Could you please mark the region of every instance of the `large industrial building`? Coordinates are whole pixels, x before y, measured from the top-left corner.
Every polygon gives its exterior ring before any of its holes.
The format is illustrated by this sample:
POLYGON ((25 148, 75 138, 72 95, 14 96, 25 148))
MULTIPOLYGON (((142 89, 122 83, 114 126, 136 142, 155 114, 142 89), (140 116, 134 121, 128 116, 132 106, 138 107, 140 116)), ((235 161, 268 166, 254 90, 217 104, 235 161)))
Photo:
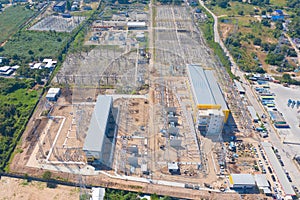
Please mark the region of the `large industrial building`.
POLYGON ((221 90, 218 84, 216 79, 213 74, 214 70, 206 70, 201 67, 197 65, 188 65, 188 74, 192 92, 194 100, 198 109, 198 128, 202 134, 208 136, 212 136, 219 135, 222 131, 224 125, 227 121, 229 114, 229 110, 221 90))
POLYGON ((88 162, 92 162, 103 165, 107 167, 111 167, 112 157, 113 140, 115 129, 115 120, 113 114, 113 98, 109 96, 99 95, 94 109, 88 130, 87 135, 84 142, 83 151, 85 152, 86 156, 88 162))

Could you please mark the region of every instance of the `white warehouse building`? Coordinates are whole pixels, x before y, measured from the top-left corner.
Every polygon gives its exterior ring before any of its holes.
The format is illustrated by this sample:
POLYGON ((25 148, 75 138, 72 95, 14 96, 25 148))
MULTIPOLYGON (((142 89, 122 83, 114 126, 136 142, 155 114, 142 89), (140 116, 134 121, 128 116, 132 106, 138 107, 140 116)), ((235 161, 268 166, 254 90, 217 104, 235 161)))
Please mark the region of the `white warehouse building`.
POLYGON ((207 136, 211 136, 215 137, 222 133, 224 123, 226 123, 229 115, 229 110, 221 90, 214 75, 214 70, 206 70, 198 65, 187 65, 189 80, 195 103, 198 110, 198 128, 202 135, 207 136))
POLYGON ((83 150, 85 152, 86 156, 88 162, 101 165, 107 167, 111 167, 113 148, 113 140, 115 129, 115 122, 112 110, 113 108, 113 99, 111 96, 99 95, 94 109, 85 141, 84 143, 83 150))

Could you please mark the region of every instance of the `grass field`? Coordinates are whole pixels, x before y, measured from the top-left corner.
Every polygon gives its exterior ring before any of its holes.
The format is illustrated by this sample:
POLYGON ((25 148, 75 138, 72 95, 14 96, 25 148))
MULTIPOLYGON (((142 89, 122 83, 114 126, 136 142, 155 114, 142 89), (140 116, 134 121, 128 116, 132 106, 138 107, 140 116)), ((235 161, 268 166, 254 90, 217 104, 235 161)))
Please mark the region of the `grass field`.
POLYGON ((286 1, 288 0, 270 0, 270 2, 272 5, 281 6, 285 6, 286 5, 286 1))
POLYGON ((27 31, 22 31, 15 34, 12 38, 8 40, 4 47, 3 55, 10 58, 17 57, 22 60, 23 63, 29 62, 34 59, 49 57, 56 59, 60 51, 64 46, 66 41, 70 36, 70 34, 64 33, 47 32, 27 31))
POLYGON ((244 13, 244 15, 250 15, 250 13, 254 13, 254 7, 253 5, 237 2, 230 2, 230 4, 231 6, 225 9, 222 8, 218 6, 210 7, 211 9, 212 7, 212 12, 218 16, 223 15, 232 16, 236 16, 240 15, 238 13, 239 11, 243 11, 244 13))
POLYGON ((7 39, 16 32, 18 31, 20 25, 21 25, 29 19, 34 13, 34 11, 27 9, 23 6, 11 6, 4 10, 5 11, 1 14, 0 15, 0 43, 4 42, 7 39))

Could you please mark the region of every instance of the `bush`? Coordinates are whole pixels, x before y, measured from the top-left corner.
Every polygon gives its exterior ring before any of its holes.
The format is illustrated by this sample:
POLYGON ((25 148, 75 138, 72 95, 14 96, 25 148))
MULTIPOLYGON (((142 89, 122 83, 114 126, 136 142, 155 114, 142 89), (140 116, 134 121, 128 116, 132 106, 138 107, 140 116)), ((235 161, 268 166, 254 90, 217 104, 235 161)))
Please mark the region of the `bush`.
POLYGON ((43 179, 50 180, 51 179, 52 173, 49 171, 45 171, 43 175, 42 176, 43 179))
POLYGON ((254 45, 256 45, 260 46, 262 41, 261 38, 255 38, 253 42, 254 45))
POLYGON ((283 61, 285 56, 282 54, 269 53, 266 58, 265 62, 268 64, 273 65, 277 65, 279 66, 282 62, 283 61))

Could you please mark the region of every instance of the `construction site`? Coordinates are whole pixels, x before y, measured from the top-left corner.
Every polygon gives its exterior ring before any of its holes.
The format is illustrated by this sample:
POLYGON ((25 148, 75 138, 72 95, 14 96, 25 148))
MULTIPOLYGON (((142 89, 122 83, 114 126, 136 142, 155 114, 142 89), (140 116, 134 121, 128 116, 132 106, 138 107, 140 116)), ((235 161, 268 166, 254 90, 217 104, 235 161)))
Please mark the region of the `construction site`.
MULTIPOLYGON (((194 10, 187 6, 157 6, 152 26, 146 19, 152 13, 145 13, 143 7, 139 6, 134 12, 139 12, 143 22, 114 21, 109 19, 123 16, 114 14, 107 18, 110 8, 104 9, 102 15, 91 26, 85 40, 85 45, 95 45, 91 51, 69 54, 61 68, 52 81, 52 85, 62 90, 60 95, 53 101, 43 97, 26 131, 26 140, 23 146, 25 152, 16 156, 26 163, 26 167, 90 177, 95 181, 104 176, 108 178, 135 181, 143 183, 155 183, 167 186, 174 186, 199 190, 205 187, 211 189, 227 188, 228 181, 225 175, 232 173, 246 173, 254 171, 255 159, 252 145, 241 143, 237 144, 237 151, 232 151, 229 147, 230 137, 235 136, 244 138, 252 136, 252 123, 243 103, 226 71, 205 43, 201 34, 191 16, 194 10), (216 131, 209 123, 204 125, 200 123, 201 119, 205 120, 213 115, 220 125, 216 131), (189 70, 204 70, 204 76, 194 81, 189 70), (105 157, 103 147, 104 143, 109 143, 105 157), (105 105, 109 106, 108 114, 102 114, 105 105), (97 150, 88 149, 94 140, 97 150), (199 85, 208 89, 199 91, 199 85), (105 104, 101 98, 110 99, 105 104), (205 128, 202 134, 201 124, 205 128), (199 101, 197 95, 204 99, 199 101), (94 134, 89 139, 88 134, 94 134), (106 157, 109 163, 104 162, 106 157)), ((127 13, 129 20, 136 20, 132 12, 127 13)))

